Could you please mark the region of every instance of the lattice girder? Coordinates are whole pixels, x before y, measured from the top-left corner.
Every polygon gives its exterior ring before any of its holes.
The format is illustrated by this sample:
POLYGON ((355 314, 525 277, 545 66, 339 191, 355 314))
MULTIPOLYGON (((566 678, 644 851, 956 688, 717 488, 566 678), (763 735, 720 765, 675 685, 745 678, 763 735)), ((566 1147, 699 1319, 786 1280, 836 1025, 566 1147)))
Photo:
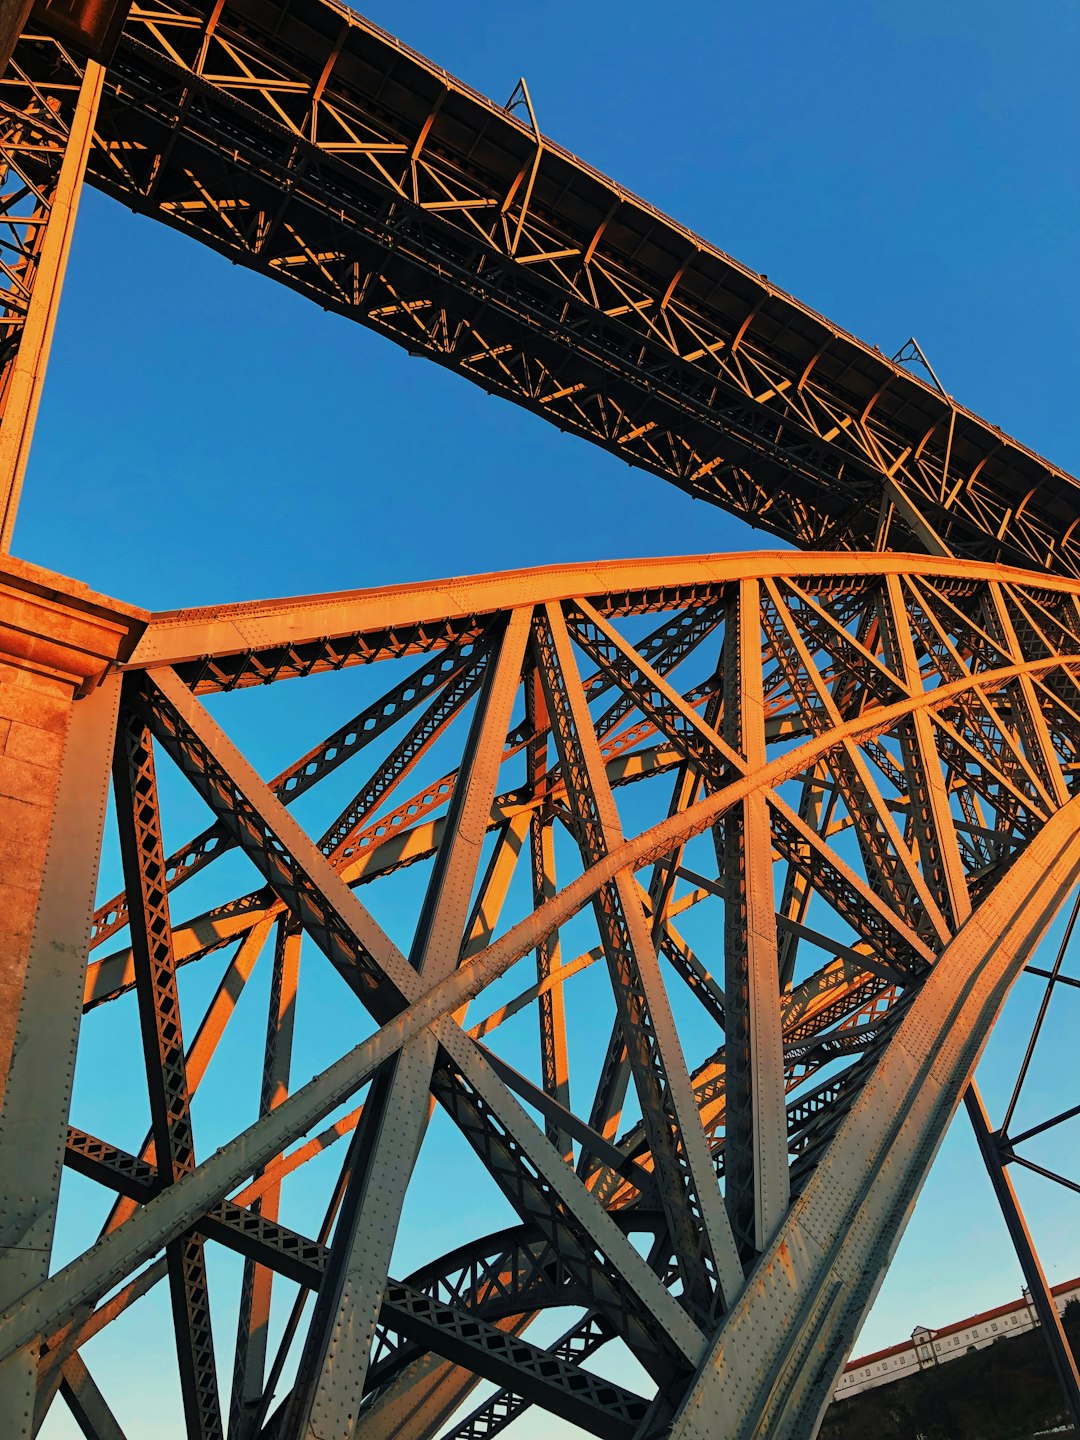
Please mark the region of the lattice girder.
MULTIPOLYGON (((143 212, 609 451, 806 549, 907 548, 1077 572, 1076 481, 905 368, 847 333, 541 135, 534 118, 493 103, 334 1, 172 0, 169 4, 133 5, 106 73, 87 173, 90 183, 143 212)), ((29 85, 71 119, 71 55, 35 26, 21 40, 5 85, 17 120, 29 85)), ((22 259, 15 258, 9 320, 17 328, 22 259)))
MULTIPOLYGON (((697 1433, 724 1404, 726 1434, 802 1434, 824 1405, 921 1181, 1012 981, 1080 871, 1075 828, 1080 588, 1072 582, 964 562, 785 554, 619 562, 156 616, 126 669, 115 760, 128 891, 99 906, 85 991, 87 1015, 134 992, 142 1013, 155 1129, 138 1154, 86 1130, 69 1130, 66 1163, 110 1194, 101 1240, 0 1316, 0 1357, 42 1336, 38 1409, 44 1413, 79 1345, 121 1319, 160 1277, 172 1276, 181 1345, 211 1304, 201 1269, 179 1259, 218 1243, 246 1257, 229 1435, 336 1433, 434 1435, 481 1376, 502 1387, 451 1433, 491 1434, 537 1403, 600 1434, 697 1433), (399 1280, 387 1274, 402 1198, 422 1174, 433 1100, 523 1222, 516 1232, 473 1236, 399 1280), (359 666, 371 699, 267 784, 212 717, 215 692, 359 666), (258 1116, 212 1154, 202 1152, 191 1099, 214 1084, 213 1056, 268 947, 275 977, 253 1077, 258 1116), (291 1007, 325 1004, 327 983, 357 1000, 357 1045, 290 1093, 291 1007), (213 814, 201 837, 164 860, 152 751, 169 757, 213 814), (349 1152, 317 1236, 290 1222, 287 1187, 342 1138, 349 1152), (285 1330, 303 1354, 294 1384, 284 1348, 271 1360, 253 1316, 271 1314, 275 1271, 317 1294, 307 1329, 297 1300, 285 1330), (171 1022, 178 990, 217 954, 226 963, 192 1039, 171 1022), (401 876, 418 894, 411 941, 399 949, 377 918, 385 876, 401 876), (627 1347, 653 1391, 573 1375, 602 1345, 627 1347), (231 846, 261 874, 262 887, 190 910, 188 893, 208 894, 231 846), (581 1315, 546 1354, 521 1333, 543 1309, 572 1304, 581 1315), (591 1028, 592 1081, 574 1029, 607 973, 603 1030, 591 1028), (324 801, 314 840, 290 811, 303 795, 324 801), (780 1382, 766 1400, 755 1377, 766 1350, 780 1382)), ((214 1407, 189 1422, 213 1433, 214 1407)), ((199 1370, 187 1361, 193 1416, 199 1370)))

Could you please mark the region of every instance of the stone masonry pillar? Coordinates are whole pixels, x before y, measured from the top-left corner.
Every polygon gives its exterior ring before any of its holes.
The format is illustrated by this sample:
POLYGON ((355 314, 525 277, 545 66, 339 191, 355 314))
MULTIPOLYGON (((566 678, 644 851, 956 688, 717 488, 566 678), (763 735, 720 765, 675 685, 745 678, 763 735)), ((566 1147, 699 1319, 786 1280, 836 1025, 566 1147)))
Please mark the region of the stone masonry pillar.
MULTIPOLYGON (((48 1274, 82 1004, 82 996, 119 693, 118 663, 127 659, 146 626, 148 614, 94 593, 77 581, 5 556, 0 561, 0 1310, 14 1303, 48 1274)), ((0 1435, 31 1436, 37 1347, 30 1347, 0 1367, 0 1435)))

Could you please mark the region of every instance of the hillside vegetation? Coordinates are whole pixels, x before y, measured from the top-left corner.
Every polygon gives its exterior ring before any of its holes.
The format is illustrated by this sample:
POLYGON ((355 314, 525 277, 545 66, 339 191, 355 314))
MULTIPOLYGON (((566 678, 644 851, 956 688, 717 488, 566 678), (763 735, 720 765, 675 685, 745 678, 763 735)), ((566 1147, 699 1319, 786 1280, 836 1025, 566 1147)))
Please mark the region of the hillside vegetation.
MULTIPOLYGON (((1040 1330, 998 1341, 990 1346, 831 1405, 820 1433, 820 1440, 959 1440, 1064 1440, 1077 1433, 1066 1421, 1062 1399, 1040 1330)), ((1070 1304, 1065 1317, 1066 1331, 1074 1353, 1080 1358, 1080 1305, 1070 1304)))

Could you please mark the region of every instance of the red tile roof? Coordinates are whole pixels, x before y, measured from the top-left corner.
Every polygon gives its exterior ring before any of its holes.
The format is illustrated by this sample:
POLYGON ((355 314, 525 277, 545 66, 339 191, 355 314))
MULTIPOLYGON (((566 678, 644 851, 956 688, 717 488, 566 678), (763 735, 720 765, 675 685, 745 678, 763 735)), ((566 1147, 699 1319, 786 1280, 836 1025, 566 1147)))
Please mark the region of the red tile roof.
MULTIPOLYGON (((937 1330, 929 1330, 926 1339, 917 1343, 927 1343, 1025 1308, 1028 1302, 1022 1298, 974 1315, 937 1330)), ((845 1368, 845 1373, 916 1348, 916 1342, 910 1339, 903 1342, 849 1361, 845 1368)), ((1056 1296, 1080 1287, 1080 1277, 1051 1286, 1051 1295, 1056 1296)))

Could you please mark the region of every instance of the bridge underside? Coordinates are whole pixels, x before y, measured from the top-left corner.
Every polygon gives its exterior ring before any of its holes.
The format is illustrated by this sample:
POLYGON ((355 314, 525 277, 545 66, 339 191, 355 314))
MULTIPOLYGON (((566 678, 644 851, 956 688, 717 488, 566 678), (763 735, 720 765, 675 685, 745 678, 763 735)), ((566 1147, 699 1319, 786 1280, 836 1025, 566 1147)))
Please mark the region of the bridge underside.
MULTIPOLYGON (((273 1436, 494 1434, 533 1404, 600 1436, 805 1436, 816 1428, 934 1155, 1012 983, 1080 876, 1075 790, 1080 756, 1080 584, 952 560, 784 554, 621 562, 147 616, 12 561, 4 583, 51 645, 57 783, 5 1097, 3 1141, 22 1157, 6 1175, 6 1298, 0 1333, 8 1433, 33 1433, 56 1393, 110 1414, 79 1349, 105 1327, 138 1325, 138 1299, 167 1281, 188 1433, 273 1436), (220 723, 259 726, 260 694, 241 715, 222 693, 303 680, 345 721, 264 782, 220 723), (60 1162, 96 1187, 78 1192, 86 1248, 52 1276, 28 1241, 51 1239, 60 1162), (232 1358, 215 1352, 207 1251, 219 1245, 243 1258, 232 1358), (141 1145, 119 1144, 104 1088, 133 1082, 120 1051, 140 1060, 151 1125, 141 1145), (123 890, 88 916, 110 770, 123 890), (96 1081, 66 1118, 79 1014, 96 1081), (200 832, 167 855, 161 834, 171 812, 207 816, 200 832), (402 1214, 440 1216, 433 1233, 458 1237, 449 1253, 398 1228, 402 1214), (290 1073, 297 1020, 304 1038, 304 1084, 290 1073), (464 1419, 459 1412, 479 1379, 496 1386, 464 1419), (480 1221, 509 1207, 518 1223, 494 1233, 480 1221), (68 957, 60 972, 32 962, 47 951, 68 957)), ((42 691, 45 639, 10 657, 6 701, 42 691)))
POLYGON ((802 548, 919 550, 1079 574, 1076 480, 965 409, 937 386, 856 339, 543 136, 525 90, 515 109, 496 105, 334 0, 171 0, 132 7, 104 67, 56 36, 52 9, 21 38, 0 88, 4 159, 38 199, 37 224, 24 225, 26 192, 13 185, 0 216, 11 227, 7 254, 14 274, 5 325, 18 332, 68 127, 89 74, 95 116, 83 155, 88 183, 243 264, 616 455, 802 548))
POLYGON ((489 1440, 534 1405, 599 1437, 812 1437, 948 1124, 962 1101, 972 1116, 1078 1425, 1080 1384, 971 1077, 1010 988, 1080 878, 1080 592, 1076 481, 595 172, 541 135, 528 94, 500 109, 331 0, 170 2, 126 11, 54 6, 27 22, 0 85, 0 942, 0 1432, 31 1438, 61 1394, 89 1440, 121 1440, 122 1427, 90 1368, 107 1345, 137 1348, 159 1284, 176 1376, 163 1381, 192 1440, 489 1440), (83 180, 605 448, 811 552, 600 563, 152 615, 7 555, 83 180))

